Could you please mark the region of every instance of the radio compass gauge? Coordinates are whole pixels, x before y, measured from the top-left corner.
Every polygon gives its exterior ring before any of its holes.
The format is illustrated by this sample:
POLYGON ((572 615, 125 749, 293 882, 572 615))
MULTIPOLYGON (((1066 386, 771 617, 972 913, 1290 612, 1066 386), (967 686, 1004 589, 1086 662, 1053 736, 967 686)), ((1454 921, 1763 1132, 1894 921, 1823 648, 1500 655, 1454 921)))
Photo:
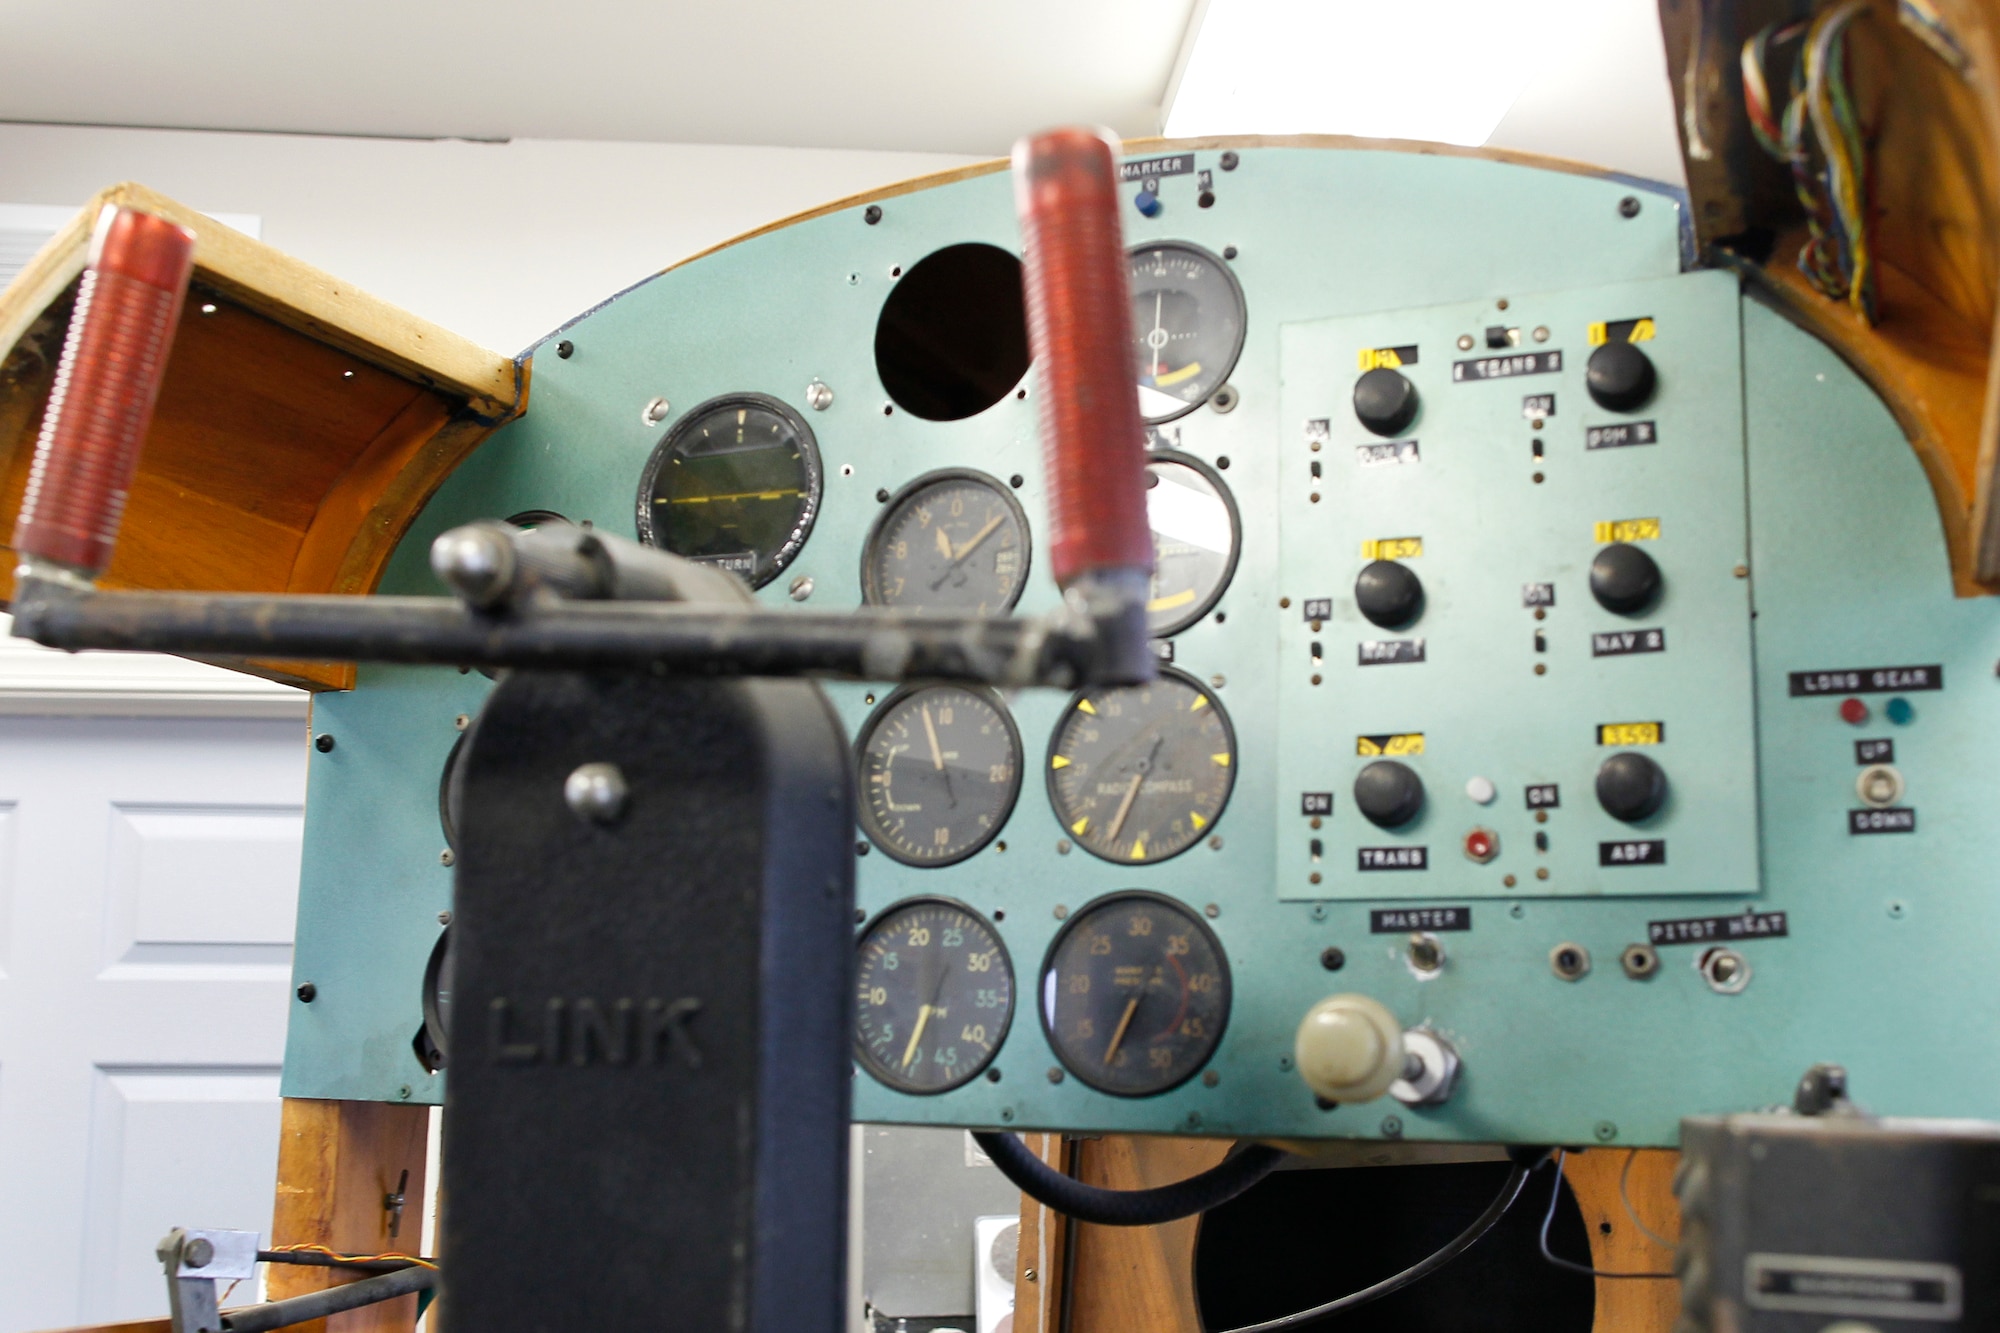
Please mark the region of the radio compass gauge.
POLYGON ((1148 631, 1155 637, 1167 637, 1199 621, 1219 602, 1236 568, 1241 542, 1240 516, 1232 495, 1218 473, 1198 458, 1172 451, 1156 451, 1148 457, 1147 508, 1156 559, 1147 609, 1148 631))
POLYGON ((1011 814, 1019 792, 1023 754, 1018 731, 1005 705, 990 690, 952 685, 903 688, 884 701, 864 724, 857 746, 861 793, 859 817, 863 830, 881 851, 907 865, 926 867, 948 866, 972 856, 991 841, 1011 814))
POLYGON ((736 573, 756 588, 768 583, 792 561, 810 534, 822 495, 822 465, 814 437, 802 419, 785 404, 766 395, 744 393, 713 399, 692 410, 671 428, 647 461, 638 493, 636 525, 640 541, 736 573))
POLYGON ((1231 1002, 1230 972, 1223 951, 1207 925, 1178 902, 1153 893, 1125 892, 1099 899, 1071 917, 1051 946, 1041 977, 1041 1018, 1052 1048, 1069 1072, 1100 1092, 1135 1097, 1163 1093, 1192 1077, 1214 1054, 1228 1021, 1231 1002))
POLYGON ((1183 416, 1202 404, 1228 378, 1244 345, 1247 315, 1241 287, 1224 261, 1200 247, 1182 241, 1135 248, 1128 252, 1128 274, 1133 310, 1136 382, 1141 414, 1147 424, 1158 424, 1183 416))
POLYGON ((988 1066, 1008 1032, 1014 1007, 1013 974, 1008 953, 988 921, 965 905, 946 898, 909 899, 888 909, 863 931, 858 947, 855 1035, 856 1060, 877 1080, 896 1090, 917 1095, 940 1094, 970 1082, 988 1066))
POLYGON ((907 485, 882 511, 864 547, 862 577, 865 602, 909 611, 997 615, 1011 611, 1026 585, 1029 562, 1029 530, 1024 510, 1007 488, 984 473, 960 468, 932 472, 907 485))
POLYGON ((1164 667, 1150 684, 1085 690, 1074 697, 1058 722, 1049 751, 1048 786, 1051 803, 1060 822, 1080 846, 1105 860, 1128 865, 1147 864, 1172 857, 1193 845, 1219 819, 1231 792, 1235 767, 1235 740, 1231 723, 1216 697, 1185 672, 1164 667))

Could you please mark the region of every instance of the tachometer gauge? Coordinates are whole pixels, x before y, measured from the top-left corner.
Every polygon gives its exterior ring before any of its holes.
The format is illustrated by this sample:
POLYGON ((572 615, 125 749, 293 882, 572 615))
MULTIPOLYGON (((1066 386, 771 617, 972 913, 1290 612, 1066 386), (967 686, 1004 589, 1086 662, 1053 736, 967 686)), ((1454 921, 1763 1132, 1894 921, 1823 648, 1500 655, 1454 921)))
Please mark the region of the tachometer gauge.
POLYGON ((1132 866, 1168 859, 1192 846, 1220 818, 1233 786, 1235 740, 1231 723, 1215 696, 1185 672, 1163 667, 1154 681, 1144 685, 1088 689, 1075 696, 1058 723, 1049 750, 1048 790, 1056 818, 1081 847, 1107 860, 1132 866))
POLYGON ((1228 378, 1243 347, 1246 333, 1246 308, 1241 288, 1224 260, 1197 246, 1182 241, 1136 248, 1128 252, 1128 273, 1133 307, 1136 382, 1142 416, 1149 425, 1172 420, 1196 409, 1228 378))
POLYGON ((968 858, 992 841, 1013 809, 1021 783, 1022 749, 1018 731, 1005 705, 989 690, 953 685, 906 687, 888 697, 865 722, 858 743, 861 825, 875 845, 896 860, 915 866, 945 866, 968 858))
POLYGON ((1230 971, 1221 947, 1205 923, 1178 902, 1153 893, 1125 892, 1098 899, 1070 918, 1050 948, 1041 976, 1041 1018, 1052 1049, 1070 1073, 1098 1091, 1132 1097, 1159 1094, 1183 1083, 1207 1063, 1221 1041, 1231 1007, 1230 971))
POLYGON ((774 397, 744 393, 713 399, 692 410, 671 428, 648 460, 639 487, 636 521, 639 540, 679 555, 730 570, 760 588, 791 563, 810 533, 822 495, 822 465, 813 435, 800 416, 774 397))
POLYGON ((1200 620, 1218 603, 1235 571, 1241 540, 1240 517, 1233 497, 1217 472, 1199 459, 1173 451, 1157 451, 1149 457, 1147 506, 1155 553, 1155 565, 1147 608, 1148 629, 1156 638, 1172 635, 1200 620))
POLYGON ((857 1061, 877 1080, 899 1091, 919 1095, 943 1093, 973 1080, 988 1066, 1008 1032, 1014 1007, 1013 975, 1008 952, 984 917, 963 904, 942 897, 907 900, 888 909, 863 931, 858 947, 855 1047, 857 1061))
POLYGON ((885 506, 863 549, 862 580, 865 602, 909 611, 996 615, 1012 610, 1026 584, 1029 564, 1029 530, 1024 510, 1006 486, 983 473, 961 468, 931 472, 909 484, 885 506))

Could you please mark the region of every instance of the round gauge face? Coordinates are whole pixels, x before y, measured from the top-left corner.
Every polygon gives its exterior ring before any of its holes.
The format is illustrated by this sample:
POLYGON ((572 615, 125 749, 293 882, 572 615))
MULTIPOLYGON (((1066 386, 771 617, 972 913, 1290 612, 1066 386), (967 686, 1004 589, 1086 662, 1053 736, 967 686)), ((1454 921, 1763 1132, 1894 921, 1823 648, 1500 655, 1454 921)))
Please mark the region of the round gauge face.
POLYGON ((1229 798, 1235 769, 1235 741, 1232 725, 1217 699, 1188 674, 1164 668, 1151 684, 1085 690, 1073 698, 1057 725, 1049 753, 1048 785, 1051 802, 1059 821, 1079 845, 1103 859, 1126 865, 1150 864, 1173 856, 1195 844, 1218 820, 1229 798))
POLYGON ((461 732, 454 741, 440 774, 438 797, 438 810, 442 833, 449 848, 457 849, 457 830, 461 814, 462 798, 462 767, 467 733, 461 732))
POLYGON ((653 452, 642 475, 636 515, 639 540, 679 555, 730 570, 757 588, 770 581, 792 561, 810 533, 822 494, 822 467, 816 443, 804 421, 784 403, 764 395, 740 394, 714 399, 694 409, 673 426, 653 452))
POLYGON ((1147 504, 1156 563, 1147 606, 1148 631, 1158 638, 1172 635, 1202 619, 1220 600, 1235 570, 1241 542, 1240 518, 1233 497, 1218 473, 1200 460, 1168 450, 1155 453, 1149 458, 1147 504))
POLYGON ((1244 345, 1247 316, 1241 287, 1223 260, 1198 246, 1180 241, 1129 250, 1128 272, 1133 308, 1136 382, 1142 416, 1149 425, 1169 421, 1196 409, 1228 378, 1244 345))
POLYGON ((929 473, 906 486, 882 511, 863 550, 862 580, 865 602, 907 611, 994 615, 1011 611, 1026 585, 1029 563, 1029 532, 1025 513, 1010 491, 998 481, 977 471, 954 469, 929 473))
POLYGON ((438 937, 426 964, 421 1001, 424 1043, 427 1047, 425 1063, 434 1072, 445 1065, 449 1038, 454 967, 450 926, 446 925, 438 937))
POLYGON ((1018 795, 1023 757, 1018 731, 1005 705, 989 690, 951 685, 899 689, 881 704, 865 723, 858 742, 861 826, 875 845, 889 856, 910 866, 948 866, 975 854, 994 838, 1012 811, 1018 795))
POLYGON ((1230 973, 1220 945, 1205 923, 1182 905, 1155 893, 1127 892, 1101 898, 1071 917, 1050 948, 1041 977, 1042 1020, 1052 1048, 1070 1073, 1101 1092, 1134 1097, 1166 1092, 1196 1074, 1215 1052, 1228 1021, 1231 1001, 1230 973))
POLYGON ((943 1093, 977 1078, 992 1060, 1011 1024, 1014 1002, 1012 962, 993 928, 981 915, 960 903, 944 898, 912 899, 889 908, 863 931, 858 946, 855 1048, 857 1061, 877 1080, 897 1090, 918 1095, 943 1093))

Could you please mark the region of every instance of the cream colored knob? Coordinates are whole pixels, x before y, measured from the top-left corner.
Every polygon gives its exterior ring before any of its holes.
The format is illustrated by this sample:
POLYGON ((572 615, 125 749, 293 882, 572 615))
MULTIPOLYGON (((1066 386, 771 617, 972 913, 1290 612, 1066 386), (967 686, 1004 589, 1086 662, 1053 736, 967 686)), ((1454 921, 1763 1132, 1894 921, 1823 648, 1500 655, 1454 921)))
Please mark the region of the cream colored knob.
POLYGON ((1308 1011, 1297 1032, 1295 1047, 1296 1070, 1316 1095, 1340 1103, 1365 1102, 1382 1096, 1404 1072, 1405 1054, 1401 1025, 1387 1008, 1368 996, 1348 992, 1327 998, 1308 1011))

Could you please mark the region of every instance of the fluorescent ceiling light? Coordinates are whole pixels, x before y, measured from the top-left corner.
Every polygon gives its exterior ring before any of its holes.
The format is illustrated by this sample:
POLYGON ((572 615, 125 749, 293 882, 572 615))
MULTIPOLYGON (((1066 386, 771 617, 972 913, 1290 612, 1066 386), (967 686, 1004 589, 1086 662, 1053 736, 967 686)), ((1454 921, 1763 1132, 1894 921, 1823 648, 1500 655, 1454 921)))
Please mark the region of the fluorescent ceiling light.
POLYGON ((1428 140, 1468 146, 1483 144, 1529 82, 1552 56, 1570 55, 1564 33, 1592 0, 1209 0, 1166 117, 1165 134, 1172 136, 1323 133, 1428 140))

